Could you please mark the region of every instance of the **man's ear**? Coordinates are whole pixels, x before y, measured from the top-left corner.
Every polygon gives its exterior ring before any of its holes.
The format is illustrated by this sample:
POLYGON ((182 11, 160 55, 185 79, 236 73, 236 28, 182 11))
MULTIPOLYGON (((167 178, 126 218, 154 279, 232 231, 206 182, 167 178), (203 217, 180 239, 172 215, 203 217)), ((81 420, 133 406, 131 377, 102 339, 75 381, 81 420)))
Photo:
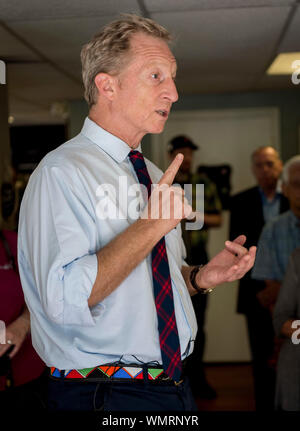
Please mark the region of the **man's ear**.
POLYGON ((98 90, 99 96, 105 97, 106 98, 111 101, 112 101, 115 93, 115 82, 114 78, 110 75, 106 73, 98 73, 95 78, 94 81, 96 86, 98 90))

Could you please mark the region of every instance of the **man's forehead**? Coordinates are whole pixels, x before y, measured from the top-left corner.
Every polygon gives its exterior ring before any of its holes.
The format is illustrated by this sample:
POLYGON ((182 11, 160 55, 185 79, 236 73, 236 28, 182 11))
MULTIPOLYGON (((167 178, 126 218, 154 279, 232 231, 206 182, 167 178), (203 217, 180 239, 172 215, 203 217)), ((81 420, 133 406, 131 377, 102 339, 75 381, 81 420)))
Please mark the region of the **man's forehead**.
POLYGON ((155 60, 155 58, 165 60, 175 65, 176 67, 176 60, 167 43, 165 40, 142 33, 141 32, 132 36, 130 43, 130 50, 132 54, 142 56, 150 60, 155 60))
POLYGON ((275 150, 272 150, 271 148, 269 149, 265 149, 260 151, 253 155, 253 161, 256 162, 262 160, 270 159, 273 160, 279 160, 278 156, 275 150))

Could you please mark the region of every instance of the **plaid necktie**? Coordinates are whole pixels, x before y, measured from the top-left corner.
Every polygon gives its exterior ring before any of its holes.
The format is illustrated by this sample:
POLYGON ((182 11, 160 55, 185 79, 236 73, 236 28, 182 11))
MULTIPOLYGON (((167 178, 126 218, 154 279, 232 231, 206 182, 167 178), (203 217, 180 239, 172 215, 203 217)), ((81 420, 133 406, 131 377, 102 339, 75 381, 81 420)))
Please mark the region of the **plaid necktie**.
MULTIPOLYGON (((154 247, 152 251, 152 268, 155 303, 157 312, 159 336, 163 367, 165 373, 176 381, 180 380, 182 366, 181 361, 181 356, 179 340, 174 308, 173 296, 169 266, 164 236, 154 247)), ((130 151, 129 158, 132 163, 140 183, 146 186, 148 191, 148 197, 150 197, 151 191, 151 186, 152 182, 150 177, 142 154, 138 151, 130 151)))

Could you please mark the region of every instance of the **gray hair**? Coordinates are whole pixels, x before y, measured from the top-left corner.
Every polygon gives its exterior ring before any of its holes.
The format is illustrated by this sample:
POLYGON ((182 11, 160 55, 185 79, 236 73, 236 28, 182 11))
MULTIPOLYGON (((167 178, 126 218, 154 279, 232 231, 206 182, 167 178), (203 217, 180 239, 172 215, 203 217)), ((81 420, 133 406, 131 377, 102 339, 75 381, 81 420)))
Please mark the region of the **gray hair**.
POLYGON ((292 166, 299 165, 299 169, 300 167, 300 155, 296 155, 288 160, 284 165, 282 173, 282 179, 284 183, 288 183, 289 179, 289 173, 290 169, 292 166))
POLYGON ((82 75, 85 91, 84 96, 90 108, 97 103, 98 93, 94 80, 98 73, 108 73, 112 75, 117 75, 121 70, 129 59, 128 53, 130 48, 130 40, 133 35, 140 32, 162 39, 168 43, 171 41, 171 35, 166 29, 151 19, 132 14, 122 14, 121 18, 108 24, 86 44, 83 47, 81 51, 82 75))

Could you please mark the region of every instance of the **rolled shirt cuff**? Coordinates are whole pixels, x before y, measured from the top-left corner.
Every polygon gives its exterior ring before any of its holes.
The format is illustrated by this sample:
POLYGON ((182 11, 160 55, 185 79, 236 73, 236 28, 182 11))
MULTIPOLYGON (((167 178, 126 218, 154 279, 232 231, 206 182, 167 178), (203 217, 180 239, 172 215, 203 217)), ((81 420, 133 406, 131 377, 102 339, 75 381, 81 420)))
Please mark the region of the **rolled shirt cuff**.
POLYGON ((67 265, 64 269, 64 277, 63 279, 64 291, 63 324, 70 325, 91 326, 95 326, 95 319, 99 314, 98 305, 89 309, 88 302, 96 278, 98 269, 98 262, 96 254, 90 254, 78 259, 67 265))

